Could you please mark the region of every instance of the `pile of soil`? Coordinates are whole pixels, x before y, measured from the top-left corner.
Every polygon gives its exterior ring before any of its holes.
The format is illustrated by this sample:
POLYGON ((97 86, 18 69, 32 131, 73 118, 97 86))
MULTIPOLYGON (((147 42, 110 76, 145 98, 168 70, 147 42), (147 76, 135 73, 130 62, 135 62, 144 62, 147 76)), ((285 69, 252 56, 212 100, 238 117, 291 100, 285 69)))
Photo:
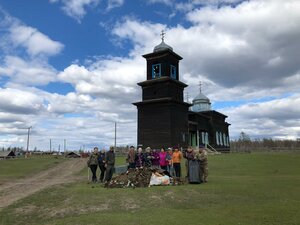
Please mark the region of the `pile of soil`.
MULTIPOLYGON (((164 174, 168 172, 161 170, 154 170, 148 167, 142 167, 144 168, 129 169, 124 173, 120 175, 113 178, 112 179, 105 187, 110 188, 122 188, 133 187, 131 188, 140 187, 149 187, 151 177, 153 172, 157 172, 163 175, 164 174)), ((171 184, 173 185, 184 184, 181 180, 170 177, 171 184)))

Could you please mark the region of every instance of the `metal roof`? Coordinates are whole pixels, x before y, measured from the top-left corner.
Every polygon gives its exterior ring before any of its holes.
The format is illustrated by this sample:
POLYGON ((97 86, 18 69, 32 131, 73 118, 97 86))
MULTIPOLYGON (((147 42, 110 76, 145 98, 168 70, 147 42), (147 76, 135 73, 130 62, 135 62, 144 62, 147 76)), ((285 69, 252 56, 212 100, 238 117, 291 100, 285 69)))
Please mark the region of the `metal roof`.
POLYGON ((162 51, 168 49, 172 51, 173 51, 173 48, 165 43, 163 39, 162 41, 159 45, 155 46, 153 52, 157 52, 162 51))
POLYGON ((209 98, 205 96, 205 95, 200 92, 193 100, 193 102, 196 101, 200 101, 201 99, 201 102, 205 101, 206 102, 210 102, 209 98))

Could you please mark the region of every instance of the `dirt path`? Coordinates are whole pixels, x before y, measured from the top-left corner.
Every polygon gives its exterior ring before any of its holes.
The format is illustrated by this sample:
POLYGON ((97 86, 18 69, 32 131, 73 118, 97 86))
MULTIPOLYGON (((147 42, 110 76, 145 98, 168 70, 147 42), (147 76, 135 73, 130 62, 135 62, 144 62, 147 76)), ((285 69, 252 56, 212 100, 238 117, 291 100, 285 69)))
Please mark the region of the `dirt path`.
POLYGON ((5 207, 8 206, 16 201, 26 197, 45 188, 55 185, 60 184, 73 182, 77 180, 81 180, 84 179, 80 176, 75 176, 75 174, 79 172, 83 169, 86 164, 86 160, 82 159, 69 159, 65 161, 56 165, 56 166, 32 176, 20 179, 0 185, 0 210, 5 207))

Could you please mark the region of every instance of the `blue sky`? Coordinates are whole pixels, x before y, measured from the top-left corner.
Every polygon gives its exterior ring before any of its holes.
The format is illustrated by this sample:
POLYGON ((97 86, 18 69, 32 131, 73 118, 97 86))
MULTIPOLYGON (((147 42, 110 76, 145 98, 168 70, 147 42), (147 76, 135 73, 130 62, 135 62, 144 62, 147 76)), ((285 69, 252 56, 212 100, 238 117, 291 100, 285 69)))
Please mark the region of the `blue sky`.
POLYGON ((191 0, 187 1, 165 0, 27 0, 0 0, 0 145, 5 146, 15 145, 26 146, 26 131, 24 127, 33 126, 32 133, 31 148, 47 149, 51 138, 55 149, 66 138, 70 149, 89 148, 95 145, 107 147, 113 143, 114 136, 113 123, 118 121, 118 145, 136 144, 136 108, 130 104, 141 99, 141 91, 136 83, 145 80, 145 60, 140 55, 151 52, 160 41, 160 33, 163 28, 166 32, 165 40, 183 59, 180 65, 180 79, 189 85, 185 93, 191 102, 199 90, 198 84, 201 80, 203 93, 208 96, 213 104, 213 108, 229 116, 231 138, 235 139, 243 131, 253 138, 269 137, 284 139, 294 139, 300 137, 300 88, 300 42, 300 2, 296 0, 281 1, 277 0, 191 0))

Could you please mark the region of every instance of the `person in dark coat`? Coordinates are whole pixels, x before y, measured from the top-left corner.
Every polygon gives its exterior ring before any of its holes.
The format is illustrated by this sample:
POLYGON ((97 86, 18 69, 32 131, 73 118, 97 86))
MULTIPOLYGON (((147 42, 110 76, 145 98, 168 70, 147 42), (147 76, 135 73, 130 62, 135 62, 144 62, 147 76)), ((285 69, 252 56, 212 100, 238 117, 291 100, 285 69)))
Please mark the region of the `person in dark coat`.
POLYGON ((97 182, 97 178, 96 173, 98 165, 98 149, 99 148, 95 147, 89 158, 87 162, 87 164, 90 169, 92 173, 92 182, 97 182))
POLYGON ((105 183, 107 183, 112 179, 113 173, 115 162, 115 157, 114 148, 112 147, 110 147, 110 150, 106 152, 105 160, 106 172, 105 179, 105 183))
POLYGON ((185 166, 186 168, 187 176, 186 176, 188 179, 189 175, 188 173, 189 169, 189 163, 192 159, 193 161, 195 157, 195 153, 194 150, 190 147, 188 147, 188 148, 185 152, 183 156, 185 157, 183 158, 186 158, 185 166))
POLYGON ((127 156, 126 161, 128 164, 128 169, 131 168, 135 168, 136 166, 136 160, 137 154, 136 154, 134 146, 130 146, 129 152, 128 152, 127 156))
POLYGON ((157 169, 160 167, 160 158, 159 154, 156 149, 153 149, 151 155, 152 159, 151 157, 152 168, 157 169))
POLYGON ((99 152, 98 161, 99 168, 101 172, 99 180, 101 182, 105 181, 104 180, 104 175, 106 170, 105 163, 105 149, 102 149, 100 153, 99 152))
POLYGON ((144 166, 147 167, 151 167, 152 165, 152 158, 153 160, 152 149, 149 147, 148 146, 145 150, 144 157, 144 166))

